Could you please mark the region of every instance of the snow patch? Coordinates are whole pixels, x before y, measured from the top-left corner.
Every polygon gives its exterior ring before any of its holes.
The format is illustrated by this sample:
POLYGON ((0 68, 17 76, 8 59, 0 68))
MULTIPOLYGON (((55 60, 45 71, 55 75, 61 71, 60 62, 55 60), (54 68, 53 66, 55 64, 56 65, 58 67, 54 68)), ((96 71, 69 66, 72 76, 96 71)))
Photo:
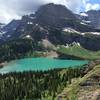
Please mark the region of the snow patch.
MULTIPOLYGON (((66 45, 61 45, 65 48, 69 48, 75 45, 77 46, 81 46, 82 45, 78 42, 74 42, 70 44, 66 43, 66 45)), ((58 49, 59 49, 59 48, 58 47, 58 49)))
POLYGON ((36 17, 32 17, 31 15, 30 19, 36 19, 36 17))
POLYGON ((32 25, 34 23, 32 22, 28 22, 26 23, 32 25))
POLYGON ((69 48, 69 44, 66 44, 65 48, 69 48))
POLYGON ((12 35, 7 35, 8 38, 12 37, 10 36, 12 35))
POLYGON ((26 35, 26 38, 31 38, 31 36, 30 35, 26 35))
POLYGON ((89 24, 87 23, 91 23, 91 21, 82 20, 83 22, 89 24))
POLYGON ((100 32, 90 32, 90 34, 99 35, 100 35, 100 32))
POLYGON ((96 35, 100 35, 100 32, 87 32, 85 33, 81 33, 82 35, 89 34, 96 35))
POLYGON ((81 33, 81 35, 85 35, 87 33, 81 33))
POLYGON ((81 16, 88 17, 88 14, 84 13, 80 13, 81 16))
POLYGON ((37 26, 38 26, 38 24, 34 24, 37 26))
POLYGON ((84 25, 88 25, 86 23, 82 22, 80 22, 80 24, 84 25))
POLYGON ((75 45, 80 46, 80 43, 78 42, 73 42, 72 45, 75 45))
POLYGON ((67 27, 69 28, 64 28, 63 30, 64 32, 75 33, 81 33, 79 32, 74 29, 67 27))

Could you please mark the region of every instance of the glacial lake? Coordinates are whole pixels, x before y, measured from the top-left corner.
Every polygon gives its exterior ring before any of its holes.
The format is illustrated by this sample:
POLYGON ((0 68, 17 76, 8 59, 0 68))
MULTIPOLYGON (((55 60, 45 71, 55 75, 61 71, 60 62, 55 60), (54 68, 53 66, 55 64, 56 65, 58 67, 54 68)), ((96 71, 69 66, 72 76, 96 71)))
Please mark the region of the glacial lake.
POLYGON ((88 61, 80 60, 64 60, 58 59, 44 58, 27 58, 23 59, 17 60, 12 61, 7 64, 2 68, 0 69, 0 73, 2 74, 12 72, 17 72, 32 71, 47 71, 52 69, 61 68, 76 67, 86 64, 88 64, 88 61))

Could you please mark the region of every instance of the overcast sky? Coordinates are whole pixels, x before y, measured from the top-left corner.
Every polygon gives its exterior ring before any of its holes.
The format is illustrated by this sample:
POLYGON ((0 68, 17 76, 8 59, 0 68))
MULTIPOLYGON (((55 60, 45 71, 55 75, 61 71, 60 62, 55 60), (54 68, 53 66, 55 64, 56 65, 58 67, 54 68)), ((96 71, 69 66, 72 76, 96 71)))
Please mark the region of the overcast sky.
POLYGON ((64 5, 75 13, 78 13, 82 11, 87 11, 92 9, 93 10, 99 10, 100 8, 100 0, 0 0, 0 22, 5 23, 7 23, 13 19, 18 19, 23 15, 30 13, 34 13, 39 6, 45 4, 49 3, 62 4, 64 5))

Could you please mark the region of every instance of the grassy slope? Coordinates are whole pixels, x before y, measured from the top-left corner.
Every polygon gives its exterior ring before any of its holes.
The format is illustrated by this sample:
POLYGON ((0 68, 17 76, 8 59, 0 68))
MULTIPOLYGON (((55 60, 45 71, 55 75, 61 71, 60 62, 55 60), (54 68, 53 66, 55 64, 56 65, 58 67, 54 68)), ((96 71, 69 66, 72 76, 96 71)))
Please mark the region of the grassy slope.
POLYGON ((66 55, 69 55, 79 57, 79 58, 91 60, 100 59, 100 51, 96 52, 91 51, 87 50, 80 46, 76 45, 72 46, 71 46, 67 48, 63 46, 60 46, 60 47, 57 51, 66 55))
MULTIPOLYGON (((80 85, 86 83, 86 81, 91 80, 93 76, 98 77, 99 77, 99 82, 100 80, 100 65, 98 65, 94 67, 94 69, 87 73, 84 77, 76 79, 75 78, 71 85, 67 86, 59 96, 63 97, 62 98, 61 100, 80 100, 79 98, 83 96, 89 95, 88 96, 90 95, 90 97, 92 97, 91 94, 91 91, 93 93, 92 96, 95 92, 95 90, 97 94, 98 89, 100 93, 100 85, 97 85, 97 83, 94 85, 90 85, 88 89, 87 85, 86 87, 80 85)), ((94 80, 90 81, 92 83, 94 83, 95 78, 94 80)), ((91 99, 87 99, 85 100, 89 100, 91 99)), ((84 99, 80 99, 82 100, 84 100, 84 99)))

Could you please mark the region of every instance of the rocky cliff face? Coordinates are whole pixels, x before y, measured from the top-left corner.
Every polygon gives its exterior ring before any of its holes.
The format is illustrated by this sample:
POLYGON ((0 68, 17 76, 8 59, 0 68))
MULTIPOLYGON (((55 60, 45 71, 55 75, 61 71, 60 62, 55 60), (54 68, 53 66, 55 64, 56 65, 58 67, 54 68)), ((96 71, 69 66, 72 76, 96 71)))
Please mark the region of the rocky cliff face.
POLYGON ((46 5, 45 5, 41 7, 40 7, 36 13, 36 17, 37 21, 38 22, 42 25, 48 26, 47 25, 54 27, 65 27, 67 24, 67 20, 74 20, 72 19, 77 20, 78 20, 73 13, 64 6, 60 5, 50 4, 46 5))
POLYGON ((83 77, 83 81, 80 83, 80 87, 78 93, 77 92, 78 100, 100 100, 100 65, 98 65, 96 66, 89 72, 83 77))
POLYGON ((94 66, 91 70, 89 70, 87 74, 86 74, 81 78, 73 80, 71 85, 67 86, 63 91, 58 97, 58 99, 60 95, 61 100, 100 100, 100 60, 97 64, 99 65, 95 65, 97 63, 93 62, 95 63, 94 66))
POLYGON ((97 10, 90 10, 90 11, 79 14, 82 16, 78 16, 78 15, 76 16, 80 18, 78 19, 80 19, 85 23, 94 28, 100 30, 100 10, 96 11, 97 10))
MULTIPOLYGON (((7 25, 2 29, 5 33, 6 34, 3 34, 0 40, 2 42, 3 40, 3 42, 11 40, 20 39, 26 38, 33 39, 33 41, 38 42, 38 41, 42 41, 42 39, 46 39, 52 43, 57 45, 61 44, 64 45, 67 43, 79 42, 83 47, 94 50, 98 50, 100 49, 100 45, 98 44, 100 41, 100 36, 98 35, 83 35, 80 33, 89 32, 93 31, 92 32, 96 31, 95 29, 91 28, 88 24, 82 23, 80 19, 75 16, 77 15, 74 14, 64 6, 60 5, 50 4, 46 4, 48 5, 41 6, 37 11, 35 14, 32 14, 23 16, 21 20, 14 20, 7 25), (76 31, 71 32, 67 31, 68 32, 63 33, 63 29, 65 29, 65 28, 70 28, 76 31), (77 33, 78 30, 78 35, 77 33)), ((66 29, 67 30, 69 29, 66 29)))
POLYGON ((91 30, 92 31, 96 31, 87 25, 82 24, 80 19, 78 19, 74 13, 73 13, 68 9, 64 6, 62 5, 51 4, 53 3, 42 6, 37 10, 35 14, 32 14, 23 16, 21 20, 14 20, 12 21, 7 25, 3 28, 3 31, 6 31, 6 33, 10 33, 11 34, 16 33, 16 30, 25 32, 29 30, 32 31, 33 29, 33 27, 37 26, 41 26, 40 27, 45 29, 46 30, 50 29, 51 28, 61 28, 70 27, 77 30, 82 32, 86 32, 91 30), (29 28, 30 26, 30 30, 29 28))
POLYGON ((87 12, 88 16, 88 18, 91 22, 91 24, 94 28, 99 29, 100 29, 100 10, 98 11, 94 11, 92 10, 87 12))

